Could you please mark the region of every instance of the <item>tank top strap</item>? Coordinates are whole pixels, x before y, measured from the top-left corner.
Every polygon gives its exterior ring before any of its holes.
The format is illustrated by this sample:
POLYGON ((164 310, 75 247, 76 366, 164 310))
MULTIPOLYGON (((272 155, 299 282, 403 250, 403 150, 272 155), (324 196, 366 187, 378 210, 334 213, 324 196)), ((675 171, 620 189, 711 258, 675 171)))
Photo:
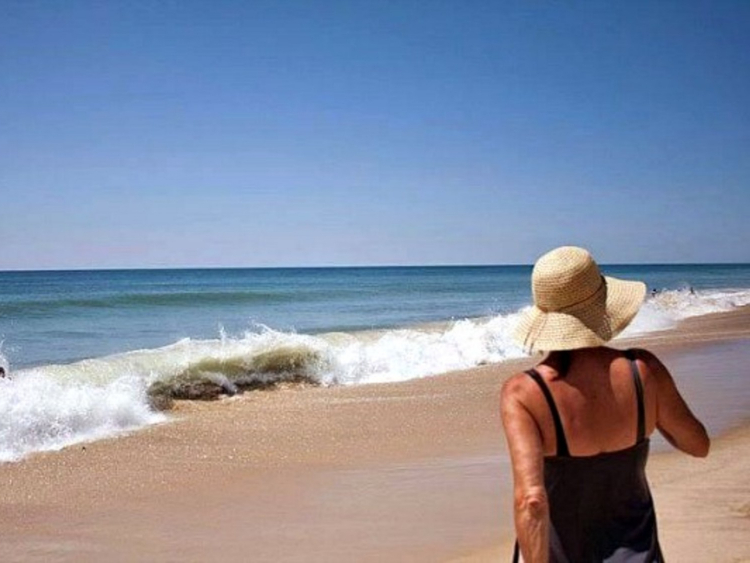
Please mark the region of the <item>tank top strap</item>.
POLYGON ((645 439, 645 410, 643 386, 636 360, 633 350, 626 350, 625 355, 630 362, 632 376, 636 393, 637 401, 638 418, 637 423, 637 438, 636 445, 645 439))
POLYGON ((559 413, 550 390, 542 377, 533 367, 525 372, 536 382, 542 391, 548 404, 553 420, 555 428, 557 447, 557 451, 556 455, 559 457, 569 457, 569 451, 567 442, 559 413))

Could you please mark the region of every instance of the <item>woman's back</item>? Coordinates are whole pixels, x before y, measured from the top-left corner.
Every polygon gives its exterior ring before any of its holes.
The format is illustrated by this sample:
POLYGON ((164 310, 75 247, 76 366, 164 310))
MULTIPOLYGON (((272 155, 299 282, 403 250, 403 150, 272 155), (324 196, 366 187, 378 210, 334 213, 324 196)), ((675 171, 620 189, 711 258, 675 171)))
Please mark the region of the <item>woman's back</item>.
MULTIPOLYGON (((536 368, 553 397, 559 413, 571 456, 588 456, 621 450, 631 446, 636 442, 638 407, 631 362, 622 351, 604 347, 552 354, 536 368)), ((544 395, 533 386, 529 386, 529 400, 527 404, 542 433, 545 456, 554 455, 557 447, 553 417, 544 395)), ((643 391, 646 437, 652 433, 656 424, 657 391, 656 383, 648 366, 642 361, 636 360, 643 391)))
POLYGON ((563 416, 549 385, 536 368, 526 372, 538 387, 547 404, 554 431, 554 454, 544 457, 544 481, 550 504, 550 560, 555 561, 653 562, 662 560, 657 535, 655 512, 645 473, 649 444, 646 434, 646 415, 644 386, 634 356, 607 349, 580 351, 575 355, 581 376, 573 378, 574 359, 567 355, 549 358, 553 366, 549 370, 558 393, 563 396, 568 416, 568 433, 563 425, 563 416), (576 435, 579 450, 596 450, 589 453, 575 453, 570 443, 574 431, 576 435), (602 372, 598 377, 585 371, 599 368, 602 372), (632 396, 630 406, 621 400, 621 396, 632 396), (619 365, 621 357, 625 359, 626 375, 619 365), (597 416, 606 424, 596 425, 597 416), (622 439, 630 440, 627 445, 621 444, 622 439))

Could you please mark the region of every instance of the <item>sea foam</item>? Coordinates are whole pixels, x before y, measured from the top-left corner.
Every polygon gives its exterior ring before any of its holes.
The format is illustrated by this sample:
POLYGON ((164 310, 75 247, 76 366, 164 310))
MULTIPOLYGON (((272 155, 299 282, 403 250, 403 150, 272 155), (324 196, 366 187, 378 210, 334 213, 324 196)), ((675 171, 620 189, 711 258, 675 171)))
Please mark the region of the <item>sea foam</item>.
POLYGON ((674 290, 664 290, 648 297, 632 322, 621 335, 625 337, 673 328, 681 321, 688 318, 721 312, 726 312, 741 306, 750 305, 750 290, 741 289, 731 290, 694 290, 688 287, 674 290))
POLYGON ((0 379, 0 411, 3 415, 0 419, 0 461, 14 461, 31 452, 57 450, 72 444, 111 436, 164 420, 164 415, 152 412, 145 400, 145 387, 143 381, 133 377, 123 377, 103 386, 72 382, 62 383, 44 374, 43 370, 29 372, 10 379, 0 379))

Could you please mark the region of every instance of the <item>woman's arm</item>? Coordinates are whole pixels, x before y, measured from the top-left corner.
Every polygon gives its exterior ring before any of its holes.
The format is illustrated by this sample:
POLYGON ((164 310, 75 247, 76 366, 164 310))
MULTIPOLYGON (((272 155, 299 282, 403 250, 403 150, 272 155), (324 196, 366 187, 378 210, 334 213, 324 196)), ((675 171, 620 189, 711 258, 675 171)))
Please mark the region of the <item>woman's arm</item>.
POLYGON ((657 393, 657 417, 656 424, 658 429, 671 444, 684 452, 697 457, 706 457, 710 447, 710 440, 704 426, 692 412, 681 395, 669 371, 656 356, 646 351, 638 351, 638 357, 646 366, 656 381, 657 393))
POLYGON ((515 525, 521 552, 526 563, 548 563, 549 551, 549 510, 544 482, 543 445, 541 434, 537 424, 523 402, 526 375, 520 374, 509 379, 503 386, 501 398, 501 413, 513 469, 514 485, 514 513, 515 525))

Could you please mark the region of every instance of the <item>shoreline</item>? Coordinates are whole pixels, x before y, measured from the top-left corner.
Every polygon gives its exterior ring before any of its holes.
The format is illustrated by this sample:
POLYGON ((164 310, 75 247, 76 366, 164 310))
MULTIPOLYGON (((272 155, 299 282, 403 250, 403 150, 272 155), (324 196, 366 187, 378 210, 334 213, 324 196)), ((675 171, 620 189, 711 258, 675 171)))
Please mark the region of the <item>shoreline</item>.
MULTIPOLYGON (((213 403, 180 403, 171 421, 116 438, 72 446, 61 451, 36 454, 18 462, 0 465, 0 524, 4 531, 0 546, 8 561, 207 561, 482 561, 483 553, 497 553, 513 534, 510 518, 510 473, 496 403, 503 378, 535 362, 533 357, 405 382, 256 392, 213 403)), ((649 466, 665 552, 668 558, 682 561, 713 548, 711 561, 736 561, 749 556, 738 537, 750 538, 750 492, 745 477, 750 461, 750 422, 745 418, 726 427, 706 463, 669 453, 653 455, 649 466), (710 547, 702 536, 709 508, 718 510, 709 523, 717 538, 710 547)), ((750 336, 750 306, 735 311, 686 320, 678 329, 613 343, 619 348, 639 344, 653 349, 669 361, 698 357, 686 368, 694 371, 730 350, 737 365, 750 357, 742 345, 750 336)), ((692 380, 691 393, 701 393, 701 377, 692 380)), ((723 411, 711 396, 703 408, 723 411)))

